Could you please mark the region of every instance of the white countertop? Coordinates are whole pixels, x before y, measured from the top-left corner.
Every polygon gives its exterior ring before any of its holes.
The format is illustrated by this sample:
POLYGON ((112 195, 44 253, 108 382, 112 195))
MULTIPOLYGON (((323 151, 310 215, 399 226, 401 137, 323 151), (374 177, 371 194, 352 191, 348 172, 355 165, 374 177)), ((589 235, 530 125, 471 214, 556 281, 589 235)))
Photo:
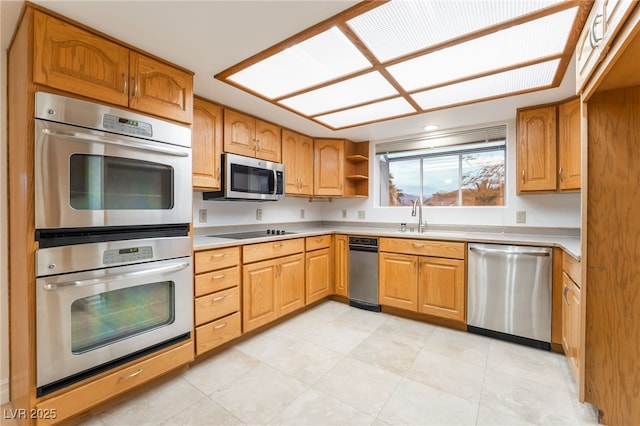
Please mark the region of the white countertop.
MULTIPOLYGON (((215 237, 215 233, 222 234, 222 231, 212 231, 210 236, 196 235, 193 241, 194 250, 200 250, 218 248, 287 239, 306 237, 331 233, 366 236, 411 238, 471 242, 541 246, 560 247, 580 261, 581 254, 580 237, 557 234, 520 233, 512 232, 484 232, 476 230, 472 231, 444 230, 428 230, 424 233, 408 232, 386 228, 359 226, 332 226, 286 227, 287 231, 295 232, 287 235, 267 235, 258 238, 240 239, 221 238, 215 237)), ((234 232, 242 232, 241 228, 234 232)), ((225 234, 231 233, 226 229, 225 234)))

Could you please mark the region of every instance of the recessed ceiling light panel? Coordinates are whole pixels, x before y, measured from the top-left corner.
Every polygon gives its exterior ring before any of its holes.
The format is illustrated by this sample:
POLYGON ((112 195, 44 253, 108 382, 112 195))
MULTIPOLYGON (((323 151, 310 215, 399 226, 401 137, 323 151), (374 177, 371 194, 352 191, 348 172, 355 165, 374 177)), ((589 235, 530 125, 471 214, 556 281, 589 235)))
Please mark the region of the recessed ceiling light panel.
POLYGON ((371 64, 362 54, 336 26, 328 30, 286 49, 248 67, 228 77, 232 81, 266 97, 272 99, 329 81, 351 73, 371 67, 371 64))
POLYGON ((379 72, 372 72, 293 97, 281 100, 280 103, 303 114, 313 116, 324 112, 342 109, 349 106, 360 104, 399 94, 388 81, 379 72))
POLYGON ((335 129, 337 129, 374 121, 396 117, 417 112, 404 98, 396 98, 388 100, 374 103, 338 112, 315 117, 315 119, 335 129))
POLYGON ((379 61, 383 62, 495 25, 555 4, 563 0, 534 1, 459 1, 392 1, 348 21, 347 23, 372 52, 379 61))
POLYGON ((413 94, 412 97, 425 111, 451 105, 466 103, 524 91, 529 91, 537 88, 548 87, 552 84, 560 59, 558 59, 483 77, 413 94))

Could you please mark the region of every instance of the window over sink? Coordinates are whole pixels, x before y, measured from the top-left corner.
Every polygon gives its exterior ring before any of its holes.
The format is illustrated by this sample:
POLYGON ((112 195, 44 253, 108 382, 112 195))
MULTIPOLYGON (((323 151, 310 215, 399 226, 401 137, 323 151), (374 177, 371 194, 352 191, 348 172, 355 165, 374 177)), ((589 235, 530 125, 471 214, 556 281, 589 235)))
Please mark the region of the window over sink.
POLYGON ((482 206, 505 206, 506 125, 447 133, 441 133, 407 140, 387 142, 376 145, 376 153, 380 170, 380 206, 410 206, 422 196, 423 206, 445 206, 449 207, 482 206))

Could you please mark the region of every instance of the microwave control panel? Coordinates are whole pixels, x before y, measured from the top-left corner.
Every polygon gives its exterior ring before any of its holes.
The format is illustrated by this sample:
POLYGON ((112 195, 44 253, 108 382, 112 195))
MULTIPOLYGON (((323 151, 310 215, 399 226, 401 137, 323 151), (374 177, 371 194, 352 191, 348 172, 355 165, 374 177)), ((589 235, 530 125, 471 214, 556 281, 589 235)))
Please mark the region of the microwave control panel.
POLYGON ((107 130, 123 134, 128 134, 140 137, 144 137, 151 138, 153 133, 151 124, 139 121, 116 116, 111 114, 103 114, 103 128, 107 130))
POLYGON ((119 249, 112 249, 104 251, 103 256, 103 264, 107 265, 112 264, 119 263, 136 262, 153 259, 153 252, 151 246, 144 246, 140 247, 134 247, 119 249))

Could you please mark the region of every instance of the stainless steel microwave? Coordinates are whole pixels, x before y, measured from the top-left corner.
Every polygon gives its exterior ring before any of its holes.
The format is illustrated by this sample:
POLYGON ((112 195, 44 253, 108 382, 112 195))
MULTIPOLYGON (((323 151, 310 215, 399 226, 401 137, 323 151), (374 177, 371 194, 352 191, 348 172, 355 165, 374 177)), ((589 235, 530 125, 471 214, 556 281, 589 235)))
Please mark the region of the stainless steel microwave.
POLYGON ((284 198, 284 165, 260 159, 226 153, 222 155, 222 172, 221 191, 203 192, 203 200, 228 200, 261 201, 276 201, 284 198))

